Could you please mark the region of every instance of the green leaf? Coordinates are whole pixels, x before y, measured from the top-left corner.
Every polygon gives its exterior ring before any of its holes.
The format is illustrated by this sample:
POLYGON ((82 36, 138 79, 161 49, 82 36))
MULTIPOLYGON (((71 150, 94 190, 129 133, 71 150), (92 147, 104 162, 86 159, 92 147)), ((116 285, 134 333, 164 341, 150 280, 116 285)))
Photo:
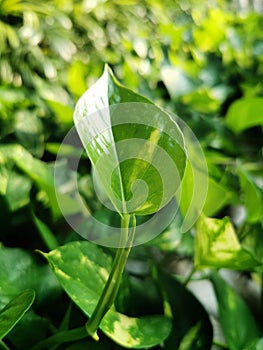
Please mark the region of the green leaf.
POLYGON ((33 219, 33 220, 40 234, 48 249, 50 250, 54 249, 59 246, 59 244, 55 236, 48 226, 33 214, 32 213, 33 219))
POLYGON ((250 97, 248 98, 243 98, 233 102, 227 112, 226 119, 226 123, 235 133, 239 133, 248 128, 259 125, 263 125, 263 98, 259 97, 250 97))
POLYGON ((19 294, 8 303, 4 308, 0 310, 0 340, 4 338, 20 320, 28 309, 29 309, 33 302, 35 297, 35 292, 32 290, 25 290, 19 294))
POLYGON ((37 255, 34 255, 22 249, 16 248, 7 248, 0 245, 0 279, 1 283, 0 288, 0 307, 2 307, 12 299, 12 298, 23 290, 28 289, 34 289, 36 292, 36 305, 39 305, 43 303, 47 300, 51 301, 59 297, 61 290, 59 284, 47 265, 40 264, 36 261, 37 255))
POLYGON ((0 155, 2 154, 4 158, 11 160, 26 174, 37 184, 40 189, 47 193, 52 211, 53 215, 57 217, 61 216, 61 212, 57 202, 56 193, 54 185, 54 178, 50 167, 46 163, 39 160, 35 158, 25 149, 21 146, 17 144, 13 145, 0 145, 0 155))
POLYGON ((258 339, 255 341, 249 346, 243 349, 244 350, 261 350, 263 347, 263 338, 259 338, 261 339, 258 339))
POLYGON ((208 190, 206 199, 205 204, 203 209, 204 213, 206 216, 210 216, 214 215, 221 209, 228 204, 234 199, 234 195, 232 191, 230 189, 214 180, 212 177, 209 177, 208 184, 208 190))
POLYGON ((185 234, 183 236, 180 229, 182 221, 182 220, 178 214, 172 222, 163 232, 152 240, 151 240, 145 244, 151 246, 156 246, 162 250, 167 251, 173 251, 177 249, 180 244, 185 234))
POLYGON ((86 85, 85 78, 85 73, 86 68, 82 61, 76 61, 69 67, 68 74, 68 85, 71 92, 77 96, 81 96, 85 91, 87 87, 86 85))
POLYGON ((180 187, 180 191, 177 191, 176 197, 180 208, 180 211, 184 219, 182 227, 182 232, 185 232, 190 229, 199 217, 201 208, 203 208, 207 197, 208 177, 207 163, 201 146, 189 127, 185 124, 182 125, 187 151, 187 160, 185 172, 180 187))
POLYGON ((238 173, 243 194, 243 198, 245 206, 247 213, 247 221, 254 223, 261 221, 263 217, 263 192, 261 188, 257 185, 253 177, 246 171, 240 166, 238 170, 238 173))
POLYGON ((181 231, 182 223, 182 218, 178 213, 174 219, 168 227, 160 234, 155 238, 144 244, 150 246, 154 246, 166 252, 176 252, 180 254, 189 256, 193 254, 194 246, 194 238, 190 231, 184 232, 183 235, 181 231))
POLYGON ((67 144, 51 142, 47 142, 49 143, 46 143, 46 150, 52 154, 57 155, 59 151, 60 156, 71 157, 80 159, 79 158, 80 156, 85 159, 87 157, 85 153, 80 154, 80 150, 75 147, 67 144))
MULTIPOLYGON (((47 312, 56 306, 61 297, 62 289, 56 278, 47 264, 40 263, 37 254, 32 254, 25 250, 17 248, 7 248, 0 245, 0 282, 0 308, 4 307, 11 299, 25 289, 32 289, 36 291, 36 299, 34 305, 38 308, 44 307, 47 312)), ((50 332, 51 325, 51 321, 37 315, 33 310, 29 310, 11 332, 7 336, 14 348, 21 350, 27 348, 35 342, 46 338, 50 332), (32 334, 28 332, 29 328, 32 332, 32 334)))
POLYGON ((171 350, 175 349, 182 350, 210 350, 211 348, 213 336, 213 329, 207 313, 204 308, 191 292, 187 290, 185 286, 180 283, 176 279, 171 277, 166 273, 159 271, 158 276, 167 297, 167 301, 169 302, 173 317, 173 330, 167 340, 165 341, 164 350, 171 350))
MULTIPOLYGON (((6 337, 14 349, 21 350, 28 349, 36 343, 45 339, 49 336, 50 332, 55 330, 54 329, 50 319, 45 318, 38 315, 31 309, 30 309, 19 322, 6 337), (30 332, 27 331, 30 330, 30 332)), ((47 310, 46 306, 44 310, 47 310)))
POLYGON ((36 156, 41 157, 44 151, 44 140, 43 127, 40 118, 37 117, 36 112, 31 112, 27 110, 19 110, 15 116, 15 133, 18 139, 23 146, 30 151, 30 153, 36 156))
POLYGON ((260 331, 249 309, 243 300, 217 273, 213 273, 211 278, 215 291, 219 309, 219 314, 221 323, 225 338, 230 350, 242 350, 260 335, 260 331))
POLYGON ((32 184, 29 178, 27 177, 19 174, 13 171, 9 171, 8 174, 5 196, 6 196, 6 200, 11 211, 15 211, 21 208, 30 203, 30 191, 32 184))
MULTIPOLYGON (((43 254, 48 260, 58 279, 65 290, 71 298, 87 316, 90 316, 94 310, 107 279, 112 261, 111 257, 105 254, 101 248, 91 243, 85 241, 81 242, 72 242, 48 253, 49 254, 43 254)), ((108 336, 117 343, 128 348, 145 348, 154 346, 162 342, 168 335, 170 331, 170 323, 168 319, 163 316, 152 316, 139 318, 129 317, 116 311, 113 306, 105 316, 100 326, 101 330, 108 336)))
MULTIPOLYGON (((115 347, 113 348, 111 342, 106 338, 95 343, 93 339, 87 339, 80 341, 74 342, 73 344, 67 345, 68 344, 63 345, 63 349, 66 350, 101 350, 101 349, 106 350, 110 350, 115 349, 115 347)), ((117 348, 120 349, 122 348, 117 348)))
POLYGON ((239 233, 239 237, 241 244, 244 249, 250 253, 253 258, 263 264, 263 252, 262 229, 262 225, 258 224, 252 224, 246 223, 242 228, 241 232, 239 233))
POLYGON ((72 124, 73 108, 65 104, 63 104, 57 101, 47 99, 46 101, 51 108, 54 112, 56 117, 61 125, 68 125, 70 126, 72 124))
POLYGON ((197 268, 209 267, 216 268, 221 268, 221 267, 240 270, 244 269, 245 270, 250 269, 260 264, 246 250, 242 248, 234 229, 229 219, 226 217, 222 219, 214 219, 203 216, 199 218, 196 229, 195 246, 195 254, 194 261, 197 268))
POLYGON ((186 165, 186 154, 183 136, 175 121, 169 115, 142 96, 122 86, 118 83, 110 69, 106 66, 102 76, 82 97, 75 108, 74 120, 79 134, 94 167, 96 174, 112 203, 118 212, 136 213, 142 215, 155 213, 168 203, 172 198, 180 185, 186 165))

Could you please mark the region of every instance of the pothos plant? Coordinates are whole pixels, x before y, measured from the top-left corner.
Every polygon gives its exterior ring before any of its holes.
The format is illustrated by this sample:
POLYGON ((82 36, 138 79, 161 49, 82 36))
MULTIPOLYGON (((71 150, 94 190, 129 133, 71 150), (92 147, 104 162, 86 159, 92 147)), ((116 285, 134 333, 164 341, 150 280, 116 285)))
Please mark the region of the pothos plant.
MULTIPOLYGON (((166 341, 174 345, 189 341, 204 346, 212 341, 212 328, 209 320, 202 307, 189 292, 183 293, 184 288, 179 282, 171 281, 179 292, 184 294, 174 305, 176 312, 183 313, 180 305, 182 298, 197 310, 193 319, 185 319, 185 327, 169 340, 172 326, 171 316, 174 311, 165 301, 166 293, 164 295, 164 315, 152 315, 132 317, 117 311, 114 302, 118 293, 125 265, 132 247, 144 241, 141 236, 146 232, 137 232, 140 227, 135 221, 144 223, 172 201, 180 187, 186 167, 188 155, 183 134, 173 118, 146 98, 119 84, 110 69, 106 66, 103 74, 99 81, 86 92, 77 104, 74 117, 77 130, 96 173, 96 178, 120 219, 120 230, 116 226, 117 235, 110 237, 103 237, 102 244, 117 248, 114 260, 103 252, 102 248, 88 241, 73 242, 47 253, 42 253, 48 260, 58 279, 70 297, 89 317, 84 327, 70 331, 66 334, 56 335, 39 344, 35 349, 40 349, 58 344, 63 341, 83 338, 89 335, 99 341, 98 328, 117 343, 127 348, 151 348, 166 341), (93 269, 93 278, 89 279, 90 269, 93 269), (203 328, 209 331, 204 337, 203 328)), ((157 269, 156 273, 164 284, 169 284, 167 275, 157 269)), ((168 289, 167 294, 171 296, 174 291, 168 289)), ((147 231, 148 240, 154 237, 147 231)))
MULTIPOLYGON (((89 320, 76 336, 92 336, 95 340, 99 340, 97 332, 99 328, 120 345, 131 348, 149 348, 161 343, 167 338, 171 330, 171 322, 168 316, 129 317, 115 310, 114 304, 119 288, 124 268, 131 249, 136 240, 137 230, 136 217, 150 216, 159 211, 172 200, 179 187, 185 171, 187 156, 183 135, 176 122, 166 113, 144 97, 122 86, 118 83, 110 69, 106 65, 104 73, 100 80, 85 93, 78 103, 75 110, 75 122, 77 130, 94 168, 97 177, 106 195, 110 200, 120 219, 120 230, 116 226, 117 237, 106 237, 102 244, 116 247, 116 254, 112 264, 110 258, 102 253, 101 248, 89 242, 72 243, 43 255, 47 258, 63 287, 79 307, 89 316, 89 320), (83 270, 84 265, 86 269, 94 269, 95 278, 89 281, 83 270), (165 168, 165 153, 172 172, 167 168, 162 176, 161 167, 165 168), (72 264, 66 266, 62 263, 69 260, 70 255, 72 264), (145 185, 148 190, 144 193, 145 185)), ((142 237, 138 237, 139 243, 142 237)))
MULTIPOLYGON (((152 107, 152 103, 145 98, 120 85, 113 75, 110 69, 106 66, 103 75, 97 83, 87 91, 78 103, 75 112, 75 124, 101 185, 120 217, 121 227, 115 243, 117 250, 108 279, 99 299, 95 309, 86 325, 87 332, 95 339, 99 339, 96 332, 106 314, 112 307, 118 291, 124 267, 128 257, 130 250, 136 239, 136 216, 153 215, 172 200, 182 180, 186 165, 187 153, 185 148, 183 136, 176 122, 167 113, 156 107, 152 107), (168 161, 163 157, 168 155, 168 161)), ((130 334, 130 342, 136 344, 136 337, 131 340, 132 332, 130 327, 126 328, 126 322, 121 322, 119 332, 126 329, 130 334)), ((169 327, 166 319, 162 317, 159 321, 159 326, 165 334, 169 327)), ((154 345, 153 334, 147 334, 147 342, 144 346, 154 345)), ((117 327, 114 321, 111 326, 117 327)), ((139 330, 143 333, 143 329, 139 330)))
MULTIPOLYGON (((34 215, 34 221, 45 240, 50 251, 42 254, 48 261, 61 285, 71 299, 88 318, 81 327, 70 327, 71 305, 67 310, 58 330, 52 329, 52 335, 39 337, 27 347, 31 350, 52 349, 71 349, 70 342, 75 349, 78 340, 85 339, 84 348, 97 349, 96 344, 106 349, 133 348, 175 350, 173 349, 210 350, 213 342, 213 329, 208 314, 200 302, 186 289, 186 285, 196 270, 206 268, 211 269, 203 276, 210 279, 214 287, 219 309, 219 316, 226 344, 214 342, 222 348, 233 350, 259 350, 262 345, 262 332, 249 309, 242 299, 214 270, 224 267, 239 270, 251 270, 260 273, 263 257, 260 231, 248 232, 245 226, 238 234, 229 219, 214 219, 201 215, 195 227, 194 269, 185 281, 180 281, 162 270, 154 253, 151 262, 151 281, 144 290, 136 294, 142 297, 143 293, 152 296, 149 290, 153 289, 154 299, 162 305, 146 315, 141 314, 135 306, 137 297, 131 298, 129 289, 124 268, 132 247, 153 238, 140 230, 140 225, 167 207, 174 197, 183 199, 180 203, 180 211, 168 228, 147 245, 165 247, 168 241, 170 247, 178 246, 178 235, 170 235, 173 226, 179 226, 178 217, 185 215, 191 184, 189 161, 191 151, 187 146, 187 140, 174 119, 150 101, 119 84, 107 66, 101 79, 83 95, 75 110, 76 126, 93 166, 101 189, 119 217, 115 229, 118 234, 108 237, 98 231, 98 242, 111 248, 102 247, 87 240, 78 239, 60 246, 46 225, 34 215), (177 169, 176 173, 162 172, 166 165, 164 153, 169 156, 170 169, 177 169), (144 110, 134 117, 138 105, 144 110), (159 149, 165 152, 161 153, 161 162, 157 162, 159 149), (131 301, 135 311, 125 306, 131 301), (106 342, 103 333, 114 342, 106 342), (182 194, 178 195, 182 180, 182 194), (112 259, 113 248, 116 258, 112 259)), ((16 249, 16 265, 23 266, 18 273, 15 269, 9 270, 11 255, 9 248, 1 247, 0 262, 0 279, 5 282, 0 289, 1 300, 6 302, 0 312, 0 348, 8 349, 16 328, 36 297, 40 299, 46 287, 51 295, 53 283, 45 283, 47 272, 46 266, 39 268, 34 259, 24 251, 16 249), (37 279, 43 274, 42 285, 37 279)), ((14 147, 5 153, 53 199, 55 194, 50 182, 52 178, 44 165, 27 154, 22 148, 14 147)), ((80 204, 68 195, 57 193, 59 199, 71 205, 66 210, 72 215, 77 213, 76 207, 80 204)), ((241 166, 236 168, 242 175, 242 184, 254 188, 248 180, 241 166)), ((27 329, 36 316, 31 309, 25 322, 27 329)), ((23 348, 18 335, 15 348, 23 348)), ((54 212, 58 213, 57 203, 54 212)))

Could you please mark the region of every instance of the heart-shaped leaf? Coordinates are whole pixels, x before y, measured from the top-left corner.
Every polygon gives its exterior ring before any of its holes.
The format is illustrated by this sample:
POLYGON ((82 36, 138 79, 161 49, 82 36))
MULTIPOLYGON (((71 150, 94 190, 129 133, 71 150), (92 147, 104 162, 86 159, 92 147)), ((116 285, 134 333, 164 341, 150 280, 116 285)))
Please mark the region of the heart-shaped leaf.
MULTIPOLYGON (((109 271, 112 261, 111 257, 105 254, 101 248, 87 241, 80 242, 71 242, 48 253, 43 255, 47 258, 61 284, 67 293, 86 315, 90 316, 94 310, 109 274, 109 271)), ((113 306, 105 316, 100 326, 101 330, 118 344, 128 348, 146 348, 154 346, 162 342, 169 335, 170 329, 170 321, 165 317, 160 315, 139 318, 129 317, 116 311, 113 306)))
POLYGON ((155 213, 167 204, 171 199, 180 185, 186 165, 186 153, 183 136, 175 120, 169 115, 144 97, 120 85, 107 65, 102 76, 82 97, 75 108, 74 118, 77 130, 95 169, 95 173, 116 210, 121 213, 134 213, 142 215, 155 213))
POLYGON ((198 221, 196 229, 195 244, 195 265, 197 268, 208 267, 220 268, 222 267, 241 270, 244 269, 250 269, 260 264, 248 251, 244 249, 239 241, 233 226, 229 219, 226 217, 222 219, 218 219, 208 218, 204 216, 201 216, 198 221))
POLYGON ((4 338, 12 329, 16 325, 33 303, 35 296, 35 292, 32 290, 25 290, 10 301, 0 312, 0 340, 4 338))

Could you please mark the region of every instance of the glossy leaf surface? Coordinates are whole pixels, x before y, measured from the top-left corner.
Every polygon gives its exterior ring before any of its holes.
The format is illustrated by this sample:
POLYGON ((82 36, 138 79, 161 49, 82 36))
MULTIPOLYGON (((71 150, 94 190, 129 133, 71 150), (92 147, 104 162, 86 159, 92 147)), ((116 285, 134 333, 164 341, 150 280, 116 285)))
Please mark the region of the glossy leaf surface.
POLYGON ((202 216, 199 219, 197 224, 195 242, 195 266, 199 268, 208 267, 220 268, 222 267, 234 269, 249 269, 258 265, 260 263, 254 259, 241 245, 230 220, 226 217, 222 219, 213 219, 202 216))
POLYGON ((96 173, 114 207, 120 212, 125 212, 141 214, 151 214, 159 210, 171 200, 179 186, 184 173, 186 161, 186 154, 183 136, 175 121, 169 115, 142 96, 122 86, 118 83, 110 69, 106 66, 102 77, 82 96, 76 107, 74 117, 77 130, 92 162, 96 173))
POLYGON ((0 310, 0 340, 5 337, 20 320, 28 309, 29 309, 33 302, 35 297, 35 292, 32 290, 25 290, 10 301, 4 308, 0 310))
MULTIPOLYGON (((70 297, 80 308, 87 316, 91 315, 95 307, 108 277, 109 271, 112 261, 111 257, 107 255, 97 246, 88 242, 73 242, 54 250, 45 255, 61 284, 70 297)), ((116 342, 121 345, 128 348, 145 348, 153 346, 162 342, 169 335, 170 329, 170 321, 163 316, 151 316, 139 318, 129 317, 116 311, 113 306, 105 316, 100 326, 101 330, 108 336, 116 342)))

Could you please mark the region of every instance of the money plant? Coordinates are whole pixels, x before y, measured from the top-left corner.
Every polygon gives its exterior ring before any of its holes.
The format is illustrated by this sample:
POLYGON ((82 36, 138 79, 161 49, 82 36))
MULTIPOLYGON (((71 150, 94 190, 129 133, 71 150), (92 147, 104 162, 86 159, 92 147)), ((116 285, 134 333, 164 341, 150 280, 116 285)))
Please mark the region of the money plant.
MULTIPOLYGON (((34 255, 23 249, 1 246, 0 262, 1 296, 0 323, 0 349, 28 349, 32 350, 57 349, 119 350, 123 348, 165 350, 209 350, 216 346, 220 349, 241 350, 257 350, 262 348, 262 333, 259 322, 243 299, 222 277, 217 270, 224 269, 251 271, 257 279, 262 273, 262 248, 260 230, 244 225, 237 231, 229 217, 215 218, 208 217, 212 201, 210 190, 206 199, 207 186, 216 186, 207 175, 206 162, 200 146, 187 126, 179 119, 144 97, 121 85, 106 65, 103 75, 78 101, 74 114, 75 126, 61 144, 56 161, 51 170, 45 163, 35 158, 20 145, 1 145, 1 159, 12 164, 30 179, 26 186, 32 183, 39 189, 38 197, 50 201, 52 217, 71 233, 65 237, 57 237, 33 209, 30 213, 47 249, 38 249, 34 255), (188 282, 207 281, 214 289, 223 338, 213 334, 212 315, 187 287, 188 282), (169 255, 174 251, 184 256, 195 257, 188 274, 181 274, 169 267, 169 255), (87 172, 94 175, 85 177, 87 172)), ((260 209, 261 201, 257 187, 244 164, 237 162, 234 168, 241 182, 247 207, 252 207, 256 199, 260 209)), ((228 122, 232 126, 238 103, 229 111, 228 122)), ((247 211, 251 222, 255 222, 259 215, 257 211, 247 211)), ((5 171, 0 174, 5 180, 5 171)), ((244 111, 242 121, 247 116, 244 111)))

